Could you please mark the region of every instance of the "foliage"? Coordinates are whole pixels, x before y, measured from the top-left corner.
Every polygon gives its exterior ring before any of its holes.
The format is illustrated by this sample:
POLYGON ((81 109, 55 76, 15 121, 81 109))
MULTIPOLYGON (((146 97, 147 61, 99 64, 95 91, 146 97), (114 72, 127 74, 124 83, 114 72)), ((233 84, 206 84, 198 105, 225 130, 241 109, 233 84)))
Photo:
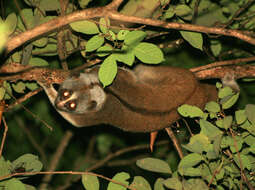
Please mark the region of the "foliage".
MULTIPOLYGON (((243 189, 250 189, 249 185, 254 186, 255 154, 255 114, 254 83, 242 80, 240 84, 241 92, 236 92, 228 87, 223 87, 221 83, 217 83, 219 100, 208 102, 203 110, 195 106, 183 105, 178 108, 178 112, 189 120, 189 126, 194 133, 191 137, 183 126, 178 134, 186 157, 179 161, 175 151, 167 145, 157 147, 154 153, 149 154, 145 151, 130 152, 123 155, 116 150, 128 148, 126 146, 145 144, 148 140, 144 134, 128 134, 112 128, 110 132, 108 128, 74 129, 57 115, 50 106, 46 97, 32 97, 24 103, 33 112, 55 129, 51 133, 46 127, 42 127, 42 123, 29 113, 25 112, 22 106, 17 106, 5 115, 9 130, 3 154, 0 158, 0 177, 10 175, 7 179, 0 181, 0 189, 37 189, 33 174, 11 176, 15 173, 40 172, 44 164, 44 170, 48 168, 51 155, 58 147, 67 129, 72 129, 75 137, 68 147, 58 164, 60 170, 68 170, 78 164, 78 171, 84 171, 95 165, 109 156, 113 159, 118 156, 125 161, 114 160, 109 165, 99 166, 97 172, 109 177, 112 181, 98 180, 101 176, 84 173, 80 174, 83 187, 87 190, 107 189, 108 190, 121 189, 125 190, 128 185, 139 190, 192 189, 240 189, 241 184, 243 189), (39 156, 23 153, 36 151, 39 156), (135 162, 138 167, 129 167, 135 162), (113 167, 115 163, 119 167, 113 167), (122 186, 114 182, 120 182, 122 186)), ((236 59, 249 56, 254 54, 253 48, 240 40, 223 36, 205 34, 199 31, 189 30, 168 30, 160 27, 140 26, 125 24, 112 21, 107 17, 97 19, 81 20, 71 23, 66 27, 30 40, 22 47, 16 49, 8 54, 7 58, 1 58, 2 62, 6 64, 14 62, 24 65, 57 68, 61 68, 58 57, 59 51, 64 50, 69 69, 97 59, 101 62, 98 74, 101 83, 105 87, 111 84, 117 74, 117 66, 131 67, 139 63, 156 65, 160 63, 175 66, 189 68, 221 60, 236 59), (64 36, 62 46, 57 37, 62 30, 64 36)), ((160 6, 157 0, 138 1, 128 0, 120 8, 121 13, 132 16, 157 19, 162 21, 192 24, 213 27, 221 27, 227 29, 235 29, 250 33, 254 31, 254 14, 255 4, 247 0, 224 0, 220 1, 206 0, 178 0, 174 1, 160 0, 160 6)), ((13 2, 5 2, 7 14, 1 13, 0 24, 0 52, 4 52, 5 46, 9 39, 26 31, 58 17, 61 9, 60 0, 25 0, 19 2, 19 9, 14 8, 13 2)), ((12 97, 21 97, 25 94, 38 88, 35 82, 20 80, 16 82, 4 81, 0 90, 0 100, 4 100, 10 104, 16 101, 12 97)), ((66 14, 85 9, 107 4, 107 0, 79 0, 73 3, 70 1, 66 9, 66 14)), ((51 184, 53 189, 69 181, 61 175, 51 184)), ((1 128, 0 135, 5 130, 1 128)))

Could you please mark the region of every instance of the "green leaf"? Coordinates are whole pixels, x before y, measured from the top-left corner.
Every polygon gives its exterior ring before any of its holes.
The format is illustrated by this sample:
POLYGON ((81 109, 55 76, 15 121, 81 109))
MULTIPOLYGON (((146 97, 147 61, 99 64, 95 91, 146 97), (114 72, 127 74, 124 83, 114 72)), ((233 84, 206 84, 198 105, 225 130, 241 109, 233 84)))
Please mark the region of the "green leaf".
POLYGON ((114 41, 116 40, 116 35, 113 31, 109 30, 107 34, 106 36, 105 34, 105 37, 107 40, 114 41))
POLYGON ((109 18, 100 18, 99 25, 99 27, 103 34, 104 32, 104 34, 108 33, 108 27, 110 26, 110 22, 109 18))
POLYGON ((230 148, 231 152, 234 153, 239 152, 242 148, 244 142, 242 138, 240 136, 236 136, 235 139, 231 138, 231 139, 230 143, 231 141, 230 148), (235 144, 236 142, 236 146, 235 144))
POLYGON ((235 112, 235 117, 237 124, 241 124, 245 122, 247 119, 246 113, 245 110, 238 110, 236 111, 235 112))
POLYGON ((201 176, 201 170, 199 168, 195 168, 189 167, 191 168, 186 168, 184 169, 182 174, 181 175, 194 177, 197 176, 201 176))
POLYGON ((130 31, 126 30, 120 30, 117 35, 117 39, 122 41, 123 40, 124 40, 126 36, 130 31))
POLYGON ((105 87, 111 84, 116 76, 117 72, 117 65, 116 60, 114 56, 111 55, 107 57, 101 65, 98 74, 100 82, 103 84, 104 88, 105 87))
POLYGON ((108 45, 104 45, 104 46, 98 48, 97 50, 97 54, 99 57, 103 57, 109 55, 111 53, 112 53, 113 48, 112 47, 108 45))
POLYGON ((37 47, 45 47, 46 46, 48 42, 48 38, 47 37, 43 37, 37 40, 32 42, 32 44, 36 46, 37 47))
POLYGON ((224 136, 222 139, 221 144, 221 148, 226 148, 230 146, 230 144, 231 146, 233 141, 232 138, 228 136, 224 136))
POLYGON ((4 84, 4 85, 6 92, 4 98, 5 99, 11 99, 11 96, 9 94, 13 95, 12 94, 12 89, 10 83, 5 81, 4 84))
POLYGON ((247 104, 245 108, 245 113, 249 121, 255 126, 255 105, 253 104, 247 104))
MULTIPOLYGON (((252 164, 249 159, 248 156, 244 155, 245 154, 240 154, 240 156, 243 168, 244 169, 246 168, 247 170, 251 170, 252 166, 252 164)), ((240 160, 238 155, 236 153, 234 156, 234 160, 235 162, 239 167, 240 169, 240 160)))
POLYGON ((10 166, 11 168, 10 163, 9 161, 5 161, 4 157, 2 155, 0 158, 0 169, 1 167, 0 172, 0 176, 4 176, 10 174, 10 166))
POLYGON ((222 99, 222 98, 226 97, 231 96, 234 94, 233 90, 228 86, 225 87, 220 89, 219 88, 218 97, 222 99))
MULTIPOLYGON (((22 9, 21 14, 22 14, 25 21, 26 21, 26 25, 27 29, 30 29, 34 27, 35 26, 34 15, 33 10, 31 9, 22 9)), ((18 22, 17 24, 19 28, 20 29, 24 31, 26 30, 24 26, 23 21, 22 22, 20 17, 18 17, 18 22)))
POLYGON ((86 8, 89 3, 91 0, 78 0, 79 4, 82 9, 86 8))
POLYGON ((190 20, 192 17, 192 10, 189 6, 182 4, 177 6, 176 5, 175 11, 174 11, 176 15, 184 18, 185 19, 190 20))
POLYGON ((202 52, 203 50, 203 38, 201 33, 194 32, 184 31, 180 31, 181 34, 184 39, 189 42, 189 44, 196 48, 201 50, 202 52))
POLYGON ((142 177, 140 176, 135 176, 133 181, 131 185, 129 186, 134 187, 132 188, 139 190, 137 189, 142 190, 151 190, 150 184, 148 183, 149 182, 142 177))
POLYGON ((97 35, 93 36, 93 37, 89 39, 86 45, 86 52, 91 52, 97 49, 103 45, 104 41, 104 37, 103 37, 99 35, 97 35))
POLYGON ((184 148, 192 152, 201 154, 202 152, 206 150, 210 143, 209 139, 208 138, 208 137, 203 134, 197 134, 195 135, 190 138, 190 142, 186 145, 183 145, 184 148))
POLYGON ((26 87, 24 82, 20 81, 14 84, 12 84, 12 86, 15 92, 16 91, 18 93, 24 93, 24 91, 26 87))
POLYGON ((2 52, 4 48, 8 38, 8 26, 4 23, 0 23, 0 40, 1 38, 0 43, 0 53, 2 52))
POLYGON ((143 159, 137 160, 136 164, 141 168, 146 170, 156 172, 163 173, 167 173, 171 174, 172 172, 167 162, 164 161, 156 158, 145 158, 143 159))
POLYGON ((253 144, 252 145, 251 147, 250 145, 249 151, 254 154, 255 154, 255 143, 253 144))
POLYGON ((3 99, 5 95, 5 91, 6 92, 5 88, 1 87, 0 88, 0 100, 4 100, 3 99))
POLYGON ((230 128, 232 124, 233 118, 232 116, 225 116, 227 117, 223 118, 223 126, 226 130, 230 128))
POLYGON ((37 83, 33 82, 26 82, 25 84, 28 89, 30 90, 34 90, 38 88, 38 87, 37 83))
POLYGON ((135 56, 133 52, 131 51, 126 51, 128 52, 122 51, 119 53, 114 53, 115 56, 117 61, 124 63, 127 65, 132 66, 135 60, 135 56))
POLYGON ((17 25, 17 17, 15 13, 12 13, 8 15, 5 21, 5 25, 6 24, 8 28, 8 32, 7 35, 11 35, 15 30, 17 25))
POLYGON ((168 188, 178 190, 182 190, 182 184, 178 178, 172 177, 173 178, 169 178, 163 181, 164 185, 168 188))
POLYGON ((8 93, 12 94, 12 89, 9 82, 4 81, 3 86, 4 87, 0 87, 0 100, 5 99, 10 99, 11 98, 9 94, 8 93))
POLYGON ((216 156, 218 157, 219 155, 220 149, 221 151, 220 147, 222 139, 222 135, 223 137, 222 133, 221 135, 216 136, 213 143, 213 148, 216 156))
POLYGON ((36 57, 32 57, 29 61, 29 65, 34 66, 48 66, 49 65, 47 61, 41 58, 36 57))
POLYGON ((200 133, 205 135, 211 140, 212 140, 217 136, 222 134, 222 132, 215 126, 209 122, 203 119, 201 119, 199 123, 201 128, 201 132, 200 133))
POLYGON ((211 40, 211 44, 210 47, 212 52, 214 56, 218 56, 220 53, 222 48, 221 43, 217 40, 211 40))
POLYGON ((222 99, 220 103, 222 104, 222 108, 224 109, 228 109, 232 107, 237 101, 239 98, 240 93, 237 93, 232 96, 228 98, 224 99, 222 99))
POLYGON ((59 0, 43 0, 41 1, 40 2, 40 9, 42 9, 46 11, 55 11, 60 10, 60 5, 59 0))
POLYGON ((43 54, 45 56, 53 56, 57 55, 57 46, 56 44, 52 44, 48 43, 45 47, 41 48, 37 48, 37 46, 34 50, 33 48, 33 53, 36 54, 43 54))
POLYGON ((155 183, 154 186, 154 188, 152 189, 157 190, 165 190, 163 186, 163 182, 166 181, 162 178, 158 178, 155 183))
POLYGON ((85 189, 88 190, 99 190, 99 181, 97 177, 98 176, 95 176, 87 174, 83 174, 82 177, 82 183, 85 189))
POLYGON ((184 170, 188 168, 190 168, 196 165, 205 159, 199 154, 195 153, 191 153, 191 154, 186 155, 180 162, 178 166, 178 172, 182 175, 184 174, 184 170))
POLYGON ((239 126, 244 129, 245 129, 251 133, 251 134, 255 136, 255 128, 253 124, 252 124, 247 120, 241 125, 239 126))
POLYGON ((175 14, 174 9, 171 5, 168 10, 167 10, 163 16, 164 19, 171 19, 175 14))
POLYGON ((221 144, 221 148, 225 148, 230 147, 232 153, 236 153, 236 152, 241 150, 243 143, 243 142, 242 138, 241 138, 237 136, 236 137, 235 139, 237 147, 236 145, 235 147, 235 144, 234 139, 228 136, 224 136, 222 139, 221 144))
POLYGON ((199 108, 198 107, 186 104, 184 104, 176 109, 178 110, 178 111, 182 116, 187 117, 192 117, 190 118, 198 117, 202 118, 204 115, 203 111, 199 108))
POLYGON ((220 112, 220 105, 217 103, 213 101, 208 102, 205 106, 205 110, 209 111, 207 112, 211 112, 215 113, 220 112))
POLYGON ((25 186, 26 190, 36 190, 36 188, 34 186, 25 184, 25 186))
POLYGON ((125 44, 130 46, 131 45, 137 44, 143 40, 146 36, 146 33, 142 31, 130 31, 132 32, 128 32, 125 36, 124 42, 125 44))
POLYGON ((247 132, 246 132, 244 133, 243 134, 244 141, 247 145, 252 146, 253 145, 255 141, 255 137, 252 135, 251 135, 247 132))
MULTIPOLYGON (((130 177, 130 175, 128 173, 124 172, 119 172, 121 173, 117 173, 112 179, 113 180, 124 184, 127 185, 130 183, 127 181, 130 177)), ((110 182, 107 188, 107 190, 126 190, 126 188, 118 184, 117 184, 110 182)))
POLYGON ((216 87, 217 89, 221 89, 223 87, 222 83, 218 82, 216 82, 216 87))
POLYGON ((223 123, 223 119, 218 119, 215 123, 218 127, 223 128, 224 128, 223 123))
POLYGON ((209 189, 206 183, 201 179, 188 179, 190 180, 186 181, 188 183, 183 183, 183 189, 186 190, 209 190, 209 189))
POLYGON ((13 179, 8 180, 5 187, 6 190, 26 190, 25 185, 19 180, 15 178, 11 178, 13 179))
POLYGON ((211 144, 207 146, 206 155, 206 157, 210 160, 218 158, 217 157, 217 155, 215 151, 214 150, 213 144, 211 144))
POLYGON ((15 168, 24 167, 25 169, 25 171, 30 171, 37 172, 41 171, 41 170, 43 166, 41 162, 39 160, 38 156, 36 156, 32 154, 25 154, 21 156, 14 161, 12 163, 12 167, 15 168))
POLYGON ((163 61, 164 61, 164 57, 163 53, 159 47, 153 44, 145 42, 143 42, 139 44, 134 48, 133 52, 138 59, 143 62, 149 64, 157 64, 163 61))
POLYGON ((99 33, 99 30, 97 26, 94 22, 86 21, 88 20, 82 20, 84 21, 79 21, 71 23, 70 25, 73 30, 77 32, 80 32, 86 34, 95 34, 99 33))

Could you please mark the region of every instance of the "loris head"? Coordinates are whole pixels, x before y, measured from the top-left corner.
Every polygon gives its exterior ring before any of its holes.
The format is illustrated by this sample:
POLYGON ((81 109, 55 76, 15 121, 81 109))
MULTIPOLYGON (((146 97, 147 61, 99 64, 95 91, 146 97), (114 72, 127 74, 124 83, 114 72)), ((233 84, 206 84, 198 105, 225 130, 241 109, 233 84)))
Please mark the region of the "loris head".
POLYGON ((106 95, 103 89, 98 80, 98 78, 96 74, 92 73, 81 73, 79 77, 74 76, 64 81, 60 86, 57 97, 56 96, 55 103, 56 109, 67 112, 77 113, 78 114, 82 114, 88 112, 95 112, 101 109, 106 99, 106 95))

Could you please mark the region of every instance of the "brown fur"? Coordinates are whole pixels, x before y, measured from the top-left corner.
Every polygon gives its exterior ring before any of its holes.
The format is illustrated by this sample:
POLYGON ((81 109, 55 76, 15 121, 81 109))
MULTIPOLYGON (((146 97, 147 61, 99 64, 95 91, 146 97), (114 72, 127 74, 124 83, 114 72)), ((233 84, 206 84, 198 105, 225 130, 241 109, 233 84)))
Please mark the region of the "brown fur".
MULTIPOLYGON (((64 118, 77 127, 82 127, 96 125, 104 123, 112 125, 126 131, 137 132, 150 132, 160 130, 169 126, 180 118, 180 116, 177 112, 177 109, 180 105, 185 104, 195 105, 201 108, 203 108, 206 102, 217 99, 217 92, 215 87, 208 85, 199 83, 193 74, 190 70, 180 68, 159 66, 155 67, 142 65, 131 71, 126 69, 120 68, 118 69, 118 73, 112 85, 104 89, 106 93, 107 97, 105 102, 101 109, 95 112, 87 112, 83 114, 70 113, 57 110, 64 118)), ((45 88, 46 91, 50 99, 49 94, 56 94, 53 89, 45 88)), ((97 75, 98 67, 96 67, 88 71, 97 75)))

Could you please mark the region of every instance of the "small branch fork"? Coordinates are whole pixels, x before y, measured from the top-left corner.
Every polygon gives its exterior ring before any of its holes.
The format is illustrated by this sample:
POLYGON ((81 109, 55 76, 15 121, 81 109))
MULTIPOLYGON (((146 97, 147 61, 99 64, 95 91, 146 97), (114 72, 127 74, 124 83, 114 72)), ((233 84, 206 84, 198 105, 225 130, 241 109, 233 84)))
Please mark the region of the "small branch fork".
POLYGON ((146 18, 142 18, 134 16, 126 15, 119 13, 116 10, 123 0, 115 0, 108 5, 104 7, 86 9, 81 11, 77 11, 67 15, 63 15, 49 21, 24 32, 18 35, 11 37, 8 41, 6 45, 6 53, 8 54, 16 48, 29 41, 34 40, 45 34, 51 33, 73 22, 89 19, 103 17, 107 17, 111 19, 123 22, 135 23, 165 28, 167 29, 184 30, 204 33, 209 34, 214 34, 228 36, 237 38, 247 42, 248 43, 255 45, 255 38, 241 31, 217 27, 211 27, 201 26, 190 24, 177 23, 171 22, 167 22, 159 20, 146 18))

